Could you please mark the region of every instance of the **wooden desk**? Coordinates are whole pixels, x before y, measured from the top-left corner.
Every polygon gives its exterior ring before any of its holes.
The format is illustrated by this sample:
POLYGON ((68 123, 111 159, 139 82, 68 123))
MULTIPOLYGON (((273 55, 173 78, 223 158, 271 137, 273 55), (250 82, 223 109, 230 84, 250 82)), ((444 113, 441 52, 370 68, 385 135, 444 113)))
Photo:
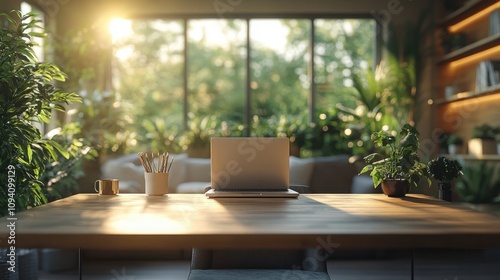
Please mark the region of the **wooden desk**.
MULTIPOLYGON (((325 246, 338 246, 345 248, 470 248, 500 247, 500 218, 425 196, 409 195, 404 198, 390 198, 380 194, 318 194, 302 195, 297 199, 266 198, 254 199, 207 199, 204 195, 172 194, 162 197, 150 197, 143 195, 124 194, 116 196, 100 196, 92 194, 80 194, 39 207, 18 213, 15 233, 16 247, 39 248, 128 249, 158 249, 199 247, 204 248, 293 248, 325 246)), ((0 247, 6 245, 9 229, 5 226, 10 222, 5 216, 0 221, 0 247)))

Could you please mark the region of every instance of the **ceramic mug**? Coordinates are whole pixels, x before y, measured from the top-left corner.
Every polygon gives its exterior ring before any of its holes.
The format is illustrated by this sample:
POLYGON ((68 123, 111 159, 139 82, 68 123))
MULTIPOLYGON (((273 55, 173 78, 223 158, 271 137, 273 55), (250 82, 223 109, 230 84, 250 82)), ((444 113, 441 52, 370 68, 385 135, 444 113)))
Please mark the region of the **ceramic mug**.
POLYGON ((100 195, 115 195, 119 193, 119 180, 117 179, 99 179, 101 180, 96 180, 94 184, 94 190, 100 195))

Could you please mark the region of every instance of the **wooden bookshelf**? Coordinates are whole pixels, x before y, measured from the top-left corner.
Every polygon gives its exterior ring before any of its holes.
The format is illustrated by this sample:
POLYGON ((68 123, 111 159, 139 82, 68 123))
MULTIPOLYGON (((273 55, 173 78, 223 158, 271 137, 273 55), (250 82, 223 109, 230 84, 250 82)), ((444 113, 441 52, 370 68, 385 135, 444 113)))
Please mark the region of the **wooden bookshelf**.
POLYGON ((468 2, 468 4, 444 17, 439 23, 438 25, 442 27, 450 26, 466 19, 470 17, 484 9, 496 3, 498 0, 476 0, 468 2))
MULTIPOLYGON (((483 61, 492 60, 500 60, 500 34, 490 34, 490 15, 498 6, 499 1, 475 0, 450 14, 442 16, 440 21, 438 14, 436 33, 436 53, 443 53, 444 49, 439 39, 444 29, 454 35, 461 34, 466 38, 465 45, 448 53, 438 56, 435 62, 436 69, 435 88, 433 107, 437 123, 436 127, 446 132, 456 134, 466 141, 470 138, 475 127, 485 124, 500 128, 500 84, 495 84, 486 88, 477 88, 477 68, 483 61), (449 85, 452 89, 455 95, 451 97, 445 97, 445 90, 449 85)), ((482 157, 477 157, 466 155, 460 155, 465 160, 484 160, 500 162, 500 155, 486 155, 482 157)), ((436 11, 444 11, 438 2, 436 11)), ((485 86, 493 84, 489 81, 485 86)))
POLYGON ((460 94, 448 99, 443 98, 435 100, 434 104, 439 105, 441 105, 459 101, 471 99, 478 98, 491 95, 500 94, 500 85, 496 85, 496 86, 488 88, 489 89, 479 92, 475 92, 477 93, 470 92, 467 94, 460 95, 460 94))
POLYGON ((443 56, 438 62, 440 64, 449 63, 475 54, 496 47, 500 45, 500 34, 495 34, 497 35, 490 36, 486 38, 479 40, 466 46, 452 52, 443 56))

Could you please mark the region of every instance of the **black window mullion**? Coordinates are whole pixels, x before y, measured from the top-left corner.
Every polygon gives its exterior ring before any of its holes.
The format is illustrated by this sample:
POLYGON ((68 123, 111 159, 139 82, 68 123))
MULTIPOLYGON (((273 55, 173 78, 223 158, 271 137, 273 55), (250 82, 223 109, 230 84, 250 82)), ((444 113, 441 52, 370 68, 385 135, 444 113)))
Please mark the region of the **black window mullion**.
POLYGON ((188 19, 185 18, 183 21, 184 28, 183 32, 184 40, 184 58, 183 89, 184 93, 183 100, 183 125, 184 129, 187 129, 188 125, 188 89, 189 91, 188 84, 188 61, 189 63, 188 54, 188 19))
POLYGON ((246 56, 246 90, 245 94, 246 96, 245 109, 246 131, 246 135, 250 137, 251 131, 252 114, 251 111, 251 68, 251 54, 250 31, 250 20, 248 17, 246 20, 247 27, 246 30, 246 51, 247 49, 246 56))
POLYGON ((310 86, 309 111, 309 120, 311 123, 315 123, 315 114, 316 96, 315 73, 315 37, 315 20, 311 18, 310 23, 311 21, 310 38, 310 62, 309 66, 310 78, 310 86))

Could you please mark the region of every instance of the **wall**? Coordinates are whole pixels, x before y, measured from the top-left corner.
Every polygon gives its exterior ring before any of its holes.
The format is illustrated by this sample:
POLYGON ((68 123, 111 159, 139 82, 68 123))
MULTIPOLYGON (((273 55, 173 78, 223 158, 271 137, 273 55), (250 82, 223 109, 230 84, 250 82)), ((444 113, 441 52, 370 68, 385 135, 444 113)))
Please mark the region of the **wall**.
POLYGON ((58 18, 60 30, 67 30, 74 27, 102 22, 111 17, 164 17, 184 15, 227 17, 233 17, 244 14, 250 14, 256 16, 270 16, 278 14, 298 15, 317 14, 324 14, 328 16, 363 15, 376 18, 380 21, 385 23, 393 21, 398 25, 416 19, 425 5, 425 1, 399 0, 359 0, 355 1, 333 0, 328 1, 320 0, 310 0, 306 2, 301 0, 277 0, 273 1, 257 0, 193 0, 189 1, 173 0, 145 0, 141 1, 127 0, 109 0, 105 1, 91 0, 32 0, 39 3, 46 2, 53 3, 45 6, 49 14, 58 18))

